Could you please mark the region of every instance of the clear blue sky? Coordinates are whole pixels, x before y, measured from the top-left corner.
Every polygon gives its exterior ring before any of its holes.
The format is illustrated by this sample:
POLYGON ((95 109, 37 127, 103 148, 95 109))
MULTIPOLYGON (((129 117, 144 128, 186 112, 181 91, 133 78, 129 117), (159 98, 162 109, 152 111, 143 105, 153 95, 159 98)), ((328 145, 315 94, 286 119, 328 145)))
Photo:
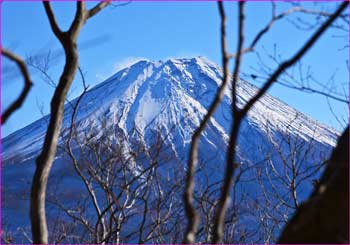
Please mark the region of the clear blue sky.
MULTIPOLYGON (((79 38, 80 64, 86 75, 86 79, 90 85, 99 83, 122 67, 138 59, 162 60, 172 57, 188 57, 202 55, 219 64, 221 60, 219 36, 219 17, 216 3, 212 2, 134 2, 122 7, 109 7, 91 19, 83 28, 79 38)), ((63 68, 62 49, 52 33, 41 2, 1 2, 2 45, 12 50, 23 57, 44 53, 50 50, 54 58, 51 62, 50 74, 57 81, 63 68)), ((310 67, 316 79, 326 85, 335 70, 334 85, 338 90, 344 89, 348 93, 349 76, 346 62, 349 50, 341 48, 348 43, 348 36, 344 37, 344 33, 336 30, 327 32, 311 51, 303 58, 303 63, 310 67)), ((2 126, 2 138, 41 117, 40 107, 47 114, 53 89, 42 80, 37 72, 31 69, 34 85, 23 107, 12 116, 6 124, 2 126)), ((276 24, 271 31, 258 46, 258 50, 266 63, 272 67, 276 65, 267 57, 266 53, 271 53, 277 43, 277 52, 283 58, 289 58, 314 31, 297 30, 287 19, 276 24)), ((302 112, 322 122, 341 130, 341 126, 331 113, 325 97, 292 90, 276 84, 269 92, 302 112)), ((250 42, 254 34, 267 23, 271 15, 271 3, 249 2, 246 5, 246 45, 250 42)), ((2 109, 6 108, 19 92, 22 87, 22 80, 13 64, 3 58, 2 101, 2 109)), ((55 2, 53 6, 58 22, 62 29, 67 29, 75 12, 75 4, 71 2, 61 3, 55 2)), ((233 52, 236 48, 236 3, 226 3, 229 25, 229 49, 233 52)), ((242 72, 251 73, 258 67, 259 61, 254 53, 244 56, 242 72)), ((348 116, 347 105, 331 101, 333 109, 338 116, 347 120, 348 116)), ((71 100, 81 91, 80 80, 76 79, 70 93, 71 100)), ((282 5, 276 10, 281 10, 291 6, 285 3, 277 3, 282 5)), ((336 5, 332 3, 323 3, 331 11, 336 5)), ((88 7, 96 4, 89 2, 88 7)), ((306 7, 313 7, 311 3, 306 7)))

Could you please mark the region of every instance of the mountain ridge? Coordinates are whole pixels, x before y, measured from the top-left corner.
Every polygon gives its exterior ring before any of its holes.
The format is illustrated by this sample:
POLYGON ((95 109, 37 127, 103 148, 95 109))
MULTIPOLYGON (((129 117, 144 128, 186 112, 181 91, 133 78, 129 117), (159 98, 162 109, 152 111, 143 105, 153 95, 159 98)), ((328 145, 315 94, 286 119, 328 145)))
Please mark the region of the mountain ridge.
MULTIPOLYGON (((185 108, 189 102, 198 111, 199 117, 193 119, 198 127, 200 119, 205 113, 213 98, 217 88, 221 82, 221 69, 217 65, 203 57, 194 57, 196 58, 172 59, 154 62, 143 60, 119 71, 103 82, 89 89, 79 106, 77 121, 81 121, 86 117, 104 114, 108 115, 108 110, 112 115, 111 119, 118 114, 117 110, 122 110, 121 117, 127 117, 119 122, 122 128, 130 130, 133 120, 139 126, 144 127, 150 119, 167 108, 166 100, 175 107, 178 107, 173 102, 178 98, 182 107, 187 109, 187 114, 197 114, 189 108, 185 108), (130 112, 132 116, 125 115, 130 112)), ((303 118, 304 123, 300 123, 300 119, 296 118, 302 130, 303 138, 313 133, 308 126, 314 125, 319 132, 315 140, 334 146, 339 132, 310 118, 291 107, 284 102, 267 94, 259 101, 255 105, 248 114, 248 121, 263 130, 262 122, 277 125, 284 122, 282 117, 291 116, 303 118), (303 124, 308 121, 307 126, 303 124)), ((46 124, 49 114, 25 127, 9 135, 3 139, 3 151, 2 155, 5 162, 11 158, 11 154, 7 153, 9 151, 13 153, 24 152, 32 153, 40 148, 46 129, 46 124), (21 140, 21 144, 15 143, 21 140)), ((239 108, 258 91, 258 87, 240 79, 237 90, 239 108)), ((69 104, 66 104, 63 125, 63 129, 69 127, 71 109, 69 104)), ((223 102, 228 108, 230 103, 230 94, 227 88, 223 102)), ((230 112, 227 107, 223 114, 229 122, 230 112)), ((227 132, 229 123, 221 125, 227 132)), ((171 108, 181 112, 181 108, 171 108)), ((218 112, 213 118, 218 120, 218 112)), ((294 121, 293 117, 287 120, 294 121)), ((219 125, 222 122, 213 122, 219 125)), ((75 98, 72 103, 76 102, 75 98)))

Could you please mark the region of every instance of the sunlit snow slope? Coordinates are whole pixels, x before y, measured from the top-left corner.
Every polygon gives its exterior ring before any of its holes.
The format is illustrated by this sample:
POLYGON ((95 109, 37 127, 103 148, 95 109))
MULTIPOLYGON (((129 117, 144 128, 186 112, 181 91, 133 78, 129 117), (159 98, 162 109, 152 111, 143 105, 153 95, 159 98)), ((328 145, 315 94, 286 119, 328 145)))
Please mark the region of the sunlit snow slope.
MULTIPOLYGON (((157 62, 141 61, 120 71, 102 83, 89 90, 81 102, 76 119, 79 123, 79 130, 84 130, 84 126, 94 124, 98 127, 102 120, 111 125, 116 125, 127 134, 136 126, 138 130, 147 136, 147 130, 156 126, 164 129, 172 135, 172 140, 177 140, 173 150, 185 148, 189 144, 193 130, 198 126, 201 119, 207 110, 221 81, 221 69, 215 64, 202 57, 197 57, 190 59, 173 59, 157 62)), ((295 134, 307 140, 311 138, 322 144, 334 146, 338 135, 336 131, 311 119, 272 96, 266 95, 252 108, 245 121, 246 126, 263 133, 267 127, 295 134)), ((3 139, 3 150, 2 159, 4 164, 13 163, 17 164, 26 159, 36 156, 41 147, 47 127, 48 115, 3 139)), ((230 120, 230 102, 229 93, 227 89, 226 96, 222 104, 215 115, 211 120, 207 131, 202 138, 214 146, 215 137, 227 142, 230 120)), ((239 102, 241 106, 257 92, 257 88, 245 81, 239 81, 238 86, 239 102)), ((72 110, 70 105, 66 105, 63 128, 69 128, 72 110)), ((247 138, 242 141, 253 141, 254 139, 247 138)))
MULTIPOLYGON (((126 142, 133 142, 133 138, 138 138, 146 147, 151 145, 158 133, 171 151, 180 167, 185 171, 192 134, 202 119, 214 97, 222 78, 222 71, 217 65, 202 57, 190 59, 173 59, 158 62, 142 61, 120 71, 105 81, 89 90, 82 99, 79 105, 76 120, 77 131, 81 138, 90 131, 103 132, 103 129, 112 128, 117 134, 109 135, 117 140, 120 135, 128 139, 126 142)), ((261 98, 249 112, 243 122, 239 136, 237 152, 240 164, 253 164, 260 161, 275 147, 279 137, 285 135, 302 141, 306 147, 311 141, 319 151, 329 152, 336 143, 338 132, 297 111, 279 100, 267 94, 261 98)), ((47 128, 48 115, 13 133, 2 140, 3 224, 9 221, 15 230, 19 227, 29 227, 28 209, 29 205, 29 192, 35 164, 35 157, 39 154, 47 128)), ((225 157, 231 120, 231 103, 229 87, 225 96, 202 136, 200 143, 200 162, 207 162, 210 181, 215 181, 224 173, 225 157)), ((75 179, 68 181, 68 176, 61 176, 69 163, 60 160, 58 155, 50 176, 49 187, 62 182, 66 193, 75 196, 77 183, 75 179)), ((259 89, 245 81, 238 81, 238 103, 242 107, 259 89)), ((66 105, 62 133, 64 137, 71 122, 72 106, 77 100, 66 105)), ((299 188, 305 198, 313 186, 308 184, 299 188)), ((98 133, 94 138, 100 141, 98 133)), ((248 184, 244 182, 244 189, 248 184)))

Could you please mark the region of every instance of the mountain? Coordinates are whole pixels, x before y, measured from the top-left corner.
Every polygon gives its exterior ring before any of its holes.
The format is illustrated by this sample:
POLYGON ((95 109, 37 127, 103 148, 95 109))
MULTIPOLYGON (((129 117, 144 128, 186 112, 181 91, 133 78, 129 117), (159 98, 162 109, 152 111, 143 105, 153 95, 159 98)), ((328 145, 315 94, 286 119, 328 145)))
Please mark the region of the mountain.
MULTIPOLYGON (((91 89, 80 103, 79 112, 76 119, 83 126, 79 129, 83 130, 84 123, 90 122, 98 118, 108 118, 108 124, 118 123, 118 127, 127 132, 136 124, 142 132, 148 124, 159 124, 167 128, 171 125, 178 125, 179 140, 184 146, 189 143, 192 131, 199 123, 211 102, 218 86, 221 82, 221 69, 215 64, 202 57, 198 57, 191 59, 173 59, 163 62, 157 62, 141 61, 118 72, 107 80, 91 89)), ((319 143, 334 146, 339 133, 331 128, 321 124, 297 111, 279 100, 269 95, 265 95, 252 109, 248 114, 246 121, 252 127, 260 132, 264 131, 264 125, 268 122, 273 128, 286 129, 288 133, 297 134, 306 140, 312 137, 319 143)), ((5 164, 12 161, 18 157, 29 158, 36 156, 41 147, 46 130, 49 116, 46 116, 3 139, 3 150, 2 159, 5 164)), ((227 90, 223 103, 211 121, 209 127, 224 139, 228 138, 227 134, 230 124, 230 101, 229 91, 227 90)), ((238 84, 238 102, 240 107, 257 92, 258 88, 247 82, 240 80, 238 84)), ((71 105, 66 105, 63 128, 69 128, 72 110, 71 105)), ((204 135, 205 140, 210 142, 209 137, 204 135)))
MULTIPOLYGON (((222 72, 219 66, 202 57, 187 59, 172 59, 154 62, 144 60, 122 70, 88 91, 80 101, 75 121, 78 137, 82 139, 94 131, 93 140, 98 141, 105 137, 103 129, 113 129, 113 134, 106 135, 116 141, 125 137, 129 148, 135 147, 129 142, 138 141, 150 149, 158 135, 168 147, 169 151, 183 171, 186 167, 188 152, 192 134, 205 114, 221 82, 222 72)), ((309 152, 311 143, 314 150, 312 155, 298 159, 311 164, 327 157, 331 149, 335 146, 339 133, 333 129, 321 124, 266 93, 250 110, 242 125, 238 142, 238 162, 243 166, 256 166, 253 164, 265 161, 267 156, 277 161, 276 172, 282 170, 283 160, 280 154, 298 150, 300 154, 309 152)), ((48 115, 2 139, 3 189, 3 199, 4 215, 27 215, 29 185, 34 168, 34 160, 40 151, 47 127, 48 115), (21 193, 22 200, 19 205, 18 193, 21 193)), ((229 137, 229 130, 231 123, 230 90, 228 87, 223 101, 210 121, 201 138, 199 156, 210 176, 210 183, 222 178, 224 166, 225 151, 229 137)), ((240 80, 237 85, 239 107, 243 106, 259 89, 246 81, 240 80)), ((76 99, 65 106, 61 144, 62 145, 69 129, 73 110, 72 105, 78 103, 76 99)), ((312 185, 299 185, 300 198, 305 199, 312 189, 312 185)), ((55 163, 51 176, 58 176, 59 170, 67 165, 55 163)), ((11 221, 15 224, 29 225, 19 217, 11 221)), ((63 162, 60 150, 55 162, 63 162)), ((253 179, 254 170, 244 178, 253 179)), ((134 169, 142 170, 142 166, 138 166, 136 160, 134 169)), ((252 184, 246 183, 248 189, 253 190, 252 184)), ((320 173, 315 172, 311 175, 316 178, 320 173)))

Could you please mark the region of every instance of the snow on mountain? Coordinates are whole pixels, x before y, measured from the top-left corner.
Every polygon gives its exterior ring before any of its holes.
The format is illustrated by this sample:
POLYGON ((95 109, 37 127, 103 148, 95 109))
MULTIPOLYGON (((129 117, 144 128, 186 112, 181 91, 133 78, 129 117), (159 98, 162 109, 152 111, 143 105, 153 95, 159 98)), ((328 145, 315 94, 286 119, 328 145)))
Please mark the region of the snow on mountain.
MULTIPOLYGON (((222 78, 222 71, 217 65, 202 57, 187 59, 173 59, 155 62, 141 61, 118 72, 105 81, 90 89, 81 100, 76 118, 76 126, 80 139, 91 131, 98 132, 94 139, 98 140, 106 128, 119 133, 108 136, 118 141, 118 135, 127 138, 130 143, 136 138, 148 148, 153 143, 158 133, 174 155, 182 171, 186 168, 189 147, 193 133, 200 123, 214 97, 222 78)), ((280 144, 279 138, 286 134, 295 141, 302 141, 302 147, 312 143, 318 151, 303 161, 316 162, 320 160, 319 153, 323 152, 327 155, 336 143, 339 133, 331 128, 321 124, 270 95, 266 94, 256 103, 242 123, 237 147, 238 159, 241 164, 253 164, 263 160, 271 152, 279 153, 276 145, 284 151, 290 150, 288 144, 280 144)), ((28 217, 28 202, 31 179, 34 171, 34 159, 39 153, 46 133, 49 116, 48 115, 2 139, 3 192, 3 217, 10 217, 14 226, 29 226, 29 220, 22 217, 28 217)), ((199 160, 204 163, 210 161, 207 167, 209 179, 212 183, 223 177, 226 150, 231 124, 231 106, 230 89, 228 88, 222 102, 203 133, 200 143, 199 160)), ((65 191, 77 192, 72 188, 78 182, 60 174, 69 164, 59 160, 59 153, 51 173, 49 184, 54 186, 53 182, 63 183, 65 191)), ((239 108, 243 106, 249 99, 257 93, 258 88, 248 82, 240 80, 237 87, 239 108)), ((62 134, 66 134, 71 122, 72 107, 78 100, 74 100, 65 106, 62 134)), ((255 168, 251 168, 251 172, 242 177, 242 190, 251 190, 253 197, 257 187, 248 181, 256 176, 255 168)), ((308 183, 297 187, 298 195, 305 199, 313 186, 308 183)), ((136 172, 143 167, 134 162, 132 167, 136 172)), ((248 216, 243 219, 256 224, 253 218, 248 216)), ((272 156, 278 163, 278 157, 272 156)), ((277 171, 282 166, 276 166, 277 171)), ((181 192, 178 199, 182 198, 181 192)))
MULTIPOLYGON (((189 144, 192 132, 198 126, 201 119, 207 110, 221 81, 221 69, 215 64, 202 57, 198 57, 190 59, 172 59, 162 62, 141 61, 120 71, 102 83, 89 90, 81 102, 76 119, 80 125, 79 130, 83 130, 85 126, 107 117, 107 124, 112 125, 117 124, 126 134, 136 125, 143 134, 146 127, 151 127, 150 123, 169 129, 172 125, 176 125, 176 130, 179 134, 181 143, 184 147, 189 144)), ((311 138, 322 144, 334 146, 336 142, 338 132, 311 119, 270 95, 266 95, 251 109, 245 122, 260 132, 266 131, 266 126, 298 135, 307 141, 311 138)), ((19 163, 18 159, 22 157, 26 159, 35 157, 40 149, 45 135, 49 115, 2 139, 3 148, 2 159, 5 164, 9 162, 19 163)), ((210 122, 209 128, 216 132, 217 136, 227 141, 230 122, 230 93, 227 88, 225 99, 210 122)), ((258 91, 257 87, 245 81, 239 81, 237 90, 239 96, 238 101, 240 107, 258 91)), ((70 124, 70 116, 72 111, 71 105, 66 105, 63 128, 68 128, 70 124)), ((209 138, 205 139, 210 142, 209 138)))

